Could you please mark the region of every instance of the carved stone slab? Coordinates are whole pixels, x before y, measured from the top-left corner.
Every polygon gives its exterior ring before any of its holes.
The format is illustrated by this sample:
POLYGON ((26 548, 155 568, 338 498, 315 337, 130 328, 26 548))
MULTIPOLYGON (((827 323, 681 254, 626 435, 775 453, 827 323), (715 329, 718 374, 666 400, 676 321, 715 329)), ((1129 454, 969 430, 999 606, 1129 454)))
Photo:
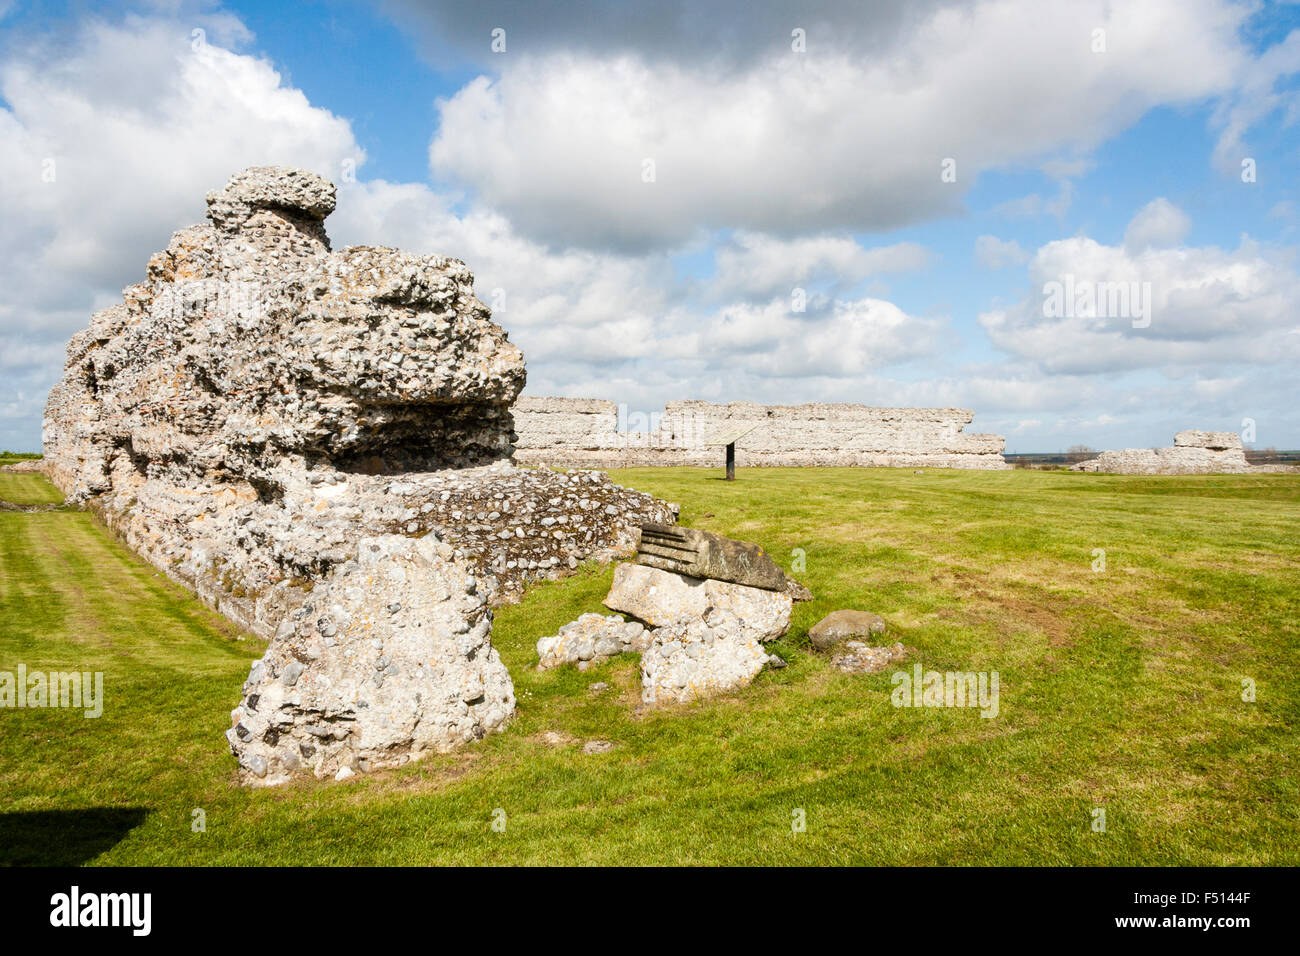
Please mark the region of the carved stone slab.
POLYGON ((726 538, 709 532, 694 529, 656 524, 643 524, 637 559, 640 564, 688 576, 736 583, 768 590, 781 591, 787 587, 787 579, 782 569, 757 545, 726 538))

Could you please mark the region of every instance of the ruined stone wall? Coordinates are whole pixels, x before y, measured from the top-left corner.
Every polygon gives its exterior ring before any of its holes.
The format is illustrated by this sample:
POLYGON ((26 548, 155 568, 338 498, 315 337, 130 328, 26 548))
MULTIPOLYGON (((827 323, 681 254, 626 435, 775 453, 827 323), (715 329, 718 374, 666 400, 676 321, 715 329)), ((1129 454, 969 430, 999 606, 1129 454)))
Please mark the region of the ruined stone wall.
POLYGON ((755 423, 756 428, 737 442, 737 461, 740 466, 849 466, 1008 469, 1001 455, 1006 442, 1002 436, 963 432, 974 413, 963 409, 882 408, 850 404, 815 403, 787 406, 768 406, 751 403, 718 404, 695 400, 668 402, 662 415, 649 421, 649 431, 621 429, 618 405, 608 401, 523 396, 512 407, 517 437, 515 458, 518 462, 600 468, 670 465, 718 466, 724 450, 706 443, 734 429, 755 423))
POLYGON ((1251 466, 1246 459, 1240 436, 1231 432, 1213 432, 1197 430, 1185 430, 1177 433, 1173 446, 1153 449, 1128 449, 1104 451, 1097 457, 1072 466, 1073 470, 1101 473, 1167 475, 1225 473, 1244 473, 1265 470, 1251 466))
POLYGON ((606 475, 516 468, 510 408, 525 382, 524 358, 473 292, 473 275, 462 261, 372 246, 331 250, 323 222, 335 205, 335 186, 303 169, 256 166, 207 196, 209 223, 182 229, 149 261, 145 278, 70 340, 63 377, 49 393, 44 424, 45 470, 72 503, 86 506, 132 549, 229 618, 270 642, 245 684, 227 739, 248 784, 281 783, 300 773, 338 777, 394 766, 469 742, 501 728, 516 707, 509 675, 490 641, 492 605, 517 596, 528 582, 571 574, 581 561, 632 553, 643 522, 674 522, 669 504, 612 483, 606 475))

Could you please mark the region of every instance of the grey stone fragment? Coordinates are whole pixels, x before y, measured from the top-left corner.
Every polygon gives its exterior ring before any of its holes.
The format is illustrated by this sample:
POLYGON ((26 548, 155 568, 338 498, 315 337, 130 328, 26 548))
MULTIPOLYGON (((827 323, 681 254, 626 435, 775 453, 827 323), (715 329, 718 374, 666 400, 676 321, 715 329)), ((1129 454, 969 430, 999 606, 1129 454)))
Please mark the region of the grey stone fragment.
POLYGON ((805 602, 813 600, 814 596, 808 588, 794 579, 787 577, 785 592, 795 603, 805 602))
POLYGON ((857 639, 867 639, 884 633, 887 627, 885 620, 878 614, 857 610, 846 609, 832 612, 814 625, 808 632, 809 639, 815 649, 824 651, 843 641, 857 639))

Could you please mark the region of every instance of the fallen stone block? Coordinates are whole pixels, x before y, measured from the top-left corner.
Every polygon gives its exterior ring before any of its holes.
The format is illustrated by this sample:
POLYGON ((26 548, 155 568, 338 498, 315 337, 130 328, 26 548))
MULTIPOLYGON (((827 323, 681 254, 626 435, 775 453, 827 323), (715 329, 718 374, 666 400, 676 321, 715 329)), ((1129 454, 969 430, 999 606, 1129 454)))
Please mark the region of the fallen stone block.
POLYGON ((858 610, 845 609, 832 612, 810 628, 808 633, 809 639, 814 648, 823 652, 844 641, 869 638, 883 633, 886 629, 886 622, 880 615, 858 610))
POLYGON ((807 602, 813 600, 814 596, 808 588, 794 579, 787 577, 787 582, 784 591, 796 603, 807 602))
POLYGON ((628 613, 654 628, 701 619, 711 607, 733 613, 754 640, 765 642, 777 639, 788 631, 793 601, 787 594, 716 580, 695 578, 638 564, 623 563, 616 567, 612 587, 604 602, 609 609, 628 613))
POLYGON ((752 632, 733 612, 714 607, 701 618, 667 625, 656 631, 654 639, 641 658, 642 701, 648 705, 682 703, 731 691, 748 685, 770 658, 752 632))
POLYGON ((637 557, 638 563, 663 570, 692 577, 724 581, 764 589, 777 591, 786 589, 787 580, 783 571, 760 546, 696 529, 656 524, 645 524, 642 528, 637 557))
POLYGON ((654 633, 639 622, 628 622, 619 616, 588 613, 563 626, 556 635, 541 638, 536 645, 539 658, 538 671, 563 665, 584 662, 598 663, 618 654, 628 652, 641 653, 649 645, 654 633))

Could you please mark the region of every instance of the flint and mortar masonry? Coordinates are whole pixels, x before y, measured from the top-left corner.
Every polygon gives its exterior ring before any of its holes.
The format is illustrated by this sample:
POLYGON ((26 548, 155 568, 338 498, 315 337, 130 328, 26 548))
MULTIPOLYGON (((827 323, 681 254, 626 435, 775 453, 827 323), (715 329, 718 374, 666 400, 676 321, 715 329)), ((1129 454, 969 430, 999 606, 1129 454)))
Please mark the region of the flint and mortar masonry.
POLYGON ((1288 470, 1284 467, 1259 467, 1250 465, 1246 458, 1240 436, 1235 433, 1185 430, 1177 433, 1173 446, 1153 449, 1131 449, 1104 451, 1096 457, 1071 466, 1076 471, 1124 474, 1174 475, 1225 473, 1246 473, 1262 471, 1288 470))
POLYGON ((963 432, 974 413, 963 409, 881 408, 850 404, 813 403, 788 406, 768 406, 750 403, 717 404, 700 401, 670 401, 647 432, 620 430, 619 409, 613 402, 585 399, 521 396, 514 406, 518 461, 595 468, 679 465, 717 467, 722 449, 706 444, 725 432, 747 424, 760 425, 737 442, 737 461, 740 466, 854 466, 1004 469, 1010 467, 1001 456, 1006 443, 1003 436, 963 432))
POLYGON ((370 246, 331 251, 323 221, 336 205, 334 184, 302 169, 256 166, 208 196, 209 223, 180 230, 148 264, 146 277, 69 341, 65 371, 45 406, 43 469, 72 502, 86 505, 135 551, 271 646, 247 683, 228 738, 245 782, 279 783, 298 773, 343 774, 391 766, 499 730, 515 708, 510 680, 490 644, 491 605, 517 597, 528 580, 569 574, 582 560, 631 554, 643 522, 673 523, 676 514, 668 504, 613 484, 602 474, 523 469, 514 466, 512 406, 525 382, 524 358, 473 292, 473 275, 460 260, 370 246))

